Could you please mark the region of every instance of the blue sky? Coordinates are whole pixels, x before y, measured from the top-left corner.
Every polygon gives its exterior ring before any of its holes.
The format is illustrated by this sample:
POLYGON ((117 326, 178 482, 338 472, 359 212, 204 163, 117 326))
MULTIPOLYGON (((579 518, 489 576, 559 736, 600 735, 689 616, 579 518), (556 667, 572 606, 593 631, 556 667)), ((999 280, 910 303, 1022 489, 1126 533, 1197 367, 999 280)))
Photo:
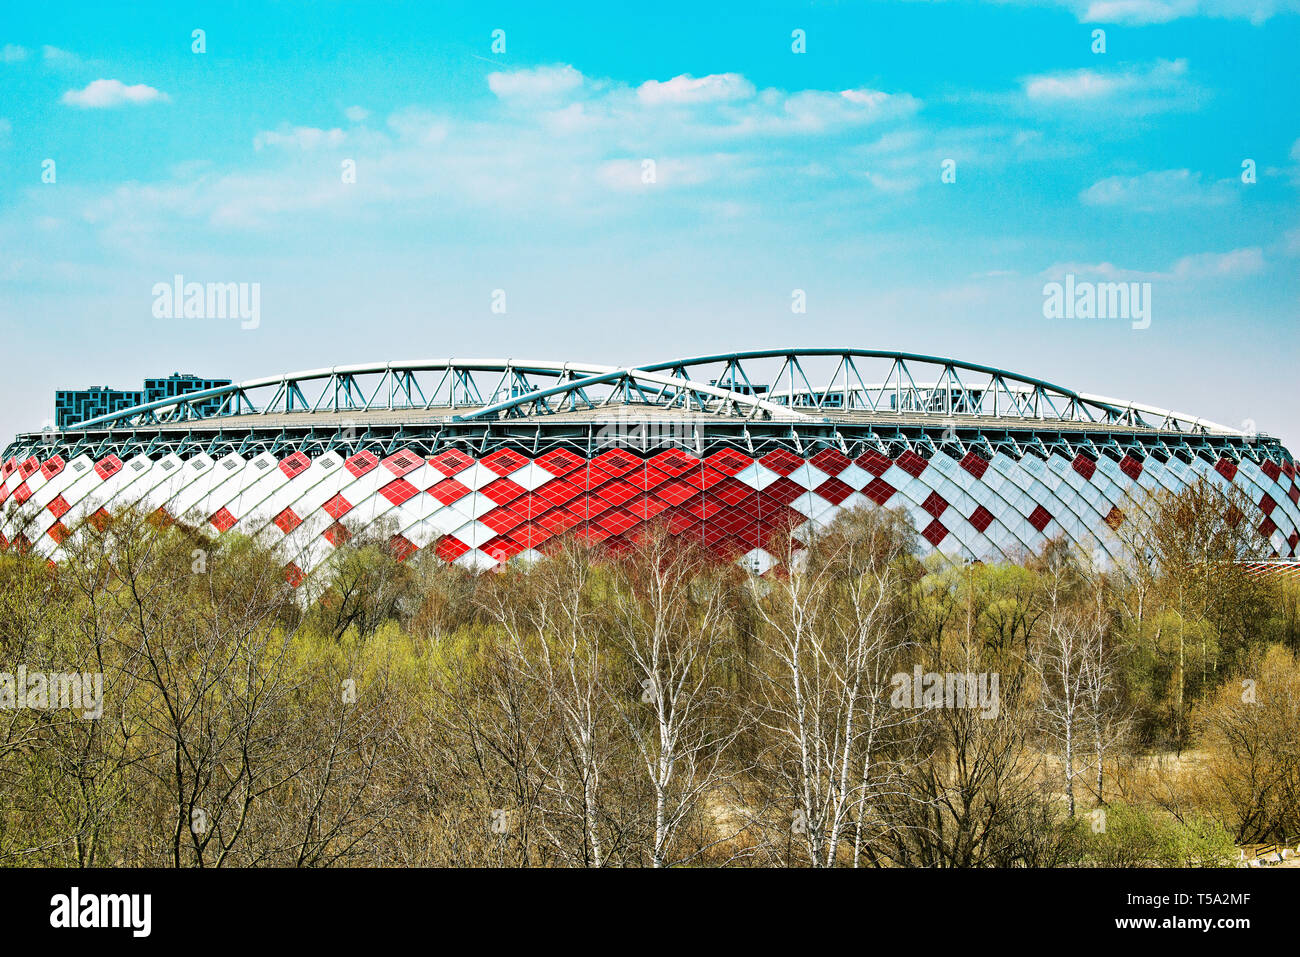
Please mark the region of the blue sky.
POLYGON ((610 4, 364 3, 133 4, 129 15, 97 4, 10 5, 0 25, 0 336, 7 354, 0 383, 0 437, 39 427, 51 416, 54 388, 98 384, 134 389, 142 378, 178 370, 236 379, 368 360, 505 355, 618 363, 789 345, 895 348, 999 365, 1092 393, 1130 398, 1276 434, 1300 452, 1300 413, 1293 398, 1300 312, 1300 90, 1300 3, 1178 0, 882 2, 610 4), (1042 286, 1070 272, 1082 280, 1151 282, 1151 327, 1137 330, 1125 319, 1046 319, 1042 286), (196 282, 260 282, 261 324, 248 330, 232 319, 156 319, 152 288, 179 273, 196 282), (792 290, 806 291, 807 313, 791 314, 792 290), (206 53, 192 52, 193 30, 205 30, 206 53), (806 53, 792 52, 793 30, 805 31, 806 53), (505 290, 506 314, 491 311, 496 289, 505 290), (1244 160, 1254 160, 1256 182, 1241 182, 1244 160), (55 183, 41 182, 46 159, 55 160, 55 183), (955 162, 956 182, 941 181, 944 161, 955 162), (1105 30, 1105 53, 1093 53, 1095 29, 1105 30), (493 52, 493 30, 505 31, 505 52, 493 52))

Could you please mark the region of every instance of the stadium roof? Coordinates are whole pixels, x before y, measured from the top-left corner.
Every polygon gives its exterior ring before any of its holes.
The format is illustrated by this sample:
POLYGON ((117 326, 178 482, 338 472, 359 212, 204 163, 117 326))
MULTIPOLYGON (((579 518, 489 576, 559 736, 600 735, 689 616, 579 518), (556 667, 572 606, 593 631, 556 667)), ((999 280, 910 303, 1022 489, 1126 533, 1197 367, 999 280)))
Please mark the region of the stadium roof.
POLYGON ((282 448, 297 442, 331 448, 376 438, 387 444, 438 434, 440 442, 467 441, 470 436, 516 441, 530 428, 535 435, 564 433, 571 439, 609 422, 692 423, 716 436, 816 438, 828 442, 983 442, 987 445, 1053 434, 1072 444, 1158 443, 1168 449, 1211 446, 1229 456, 1290 457, 1275 440, 1149 404, 1082 393, 1029 375, 955 359, 892 351, 843 349, 790 349, 721 354, 630 366, 520 359, 436 359, 347 365, 265 377, 159 400, 89 419, 60 432, 19 436, 7 454, 23 454, 38 443, 88 451, 124 441, 147 451, 209 443, 240 448, 282 448))

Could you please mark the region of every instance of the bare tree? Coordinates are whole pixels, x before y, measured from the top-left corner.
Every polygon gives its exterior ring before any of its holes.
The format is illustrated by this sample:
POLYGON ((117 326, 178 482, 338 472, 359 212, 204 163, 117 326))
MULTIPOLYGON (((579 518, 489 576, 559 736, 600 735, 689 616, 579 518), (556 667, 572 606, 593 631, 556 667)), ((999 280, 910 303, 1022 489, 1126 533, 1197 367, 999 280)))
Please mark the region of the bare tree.
POLYGON ((652 866, 661 867, 691 859, 702 849, 683 854, 675 852, 675 841, 684 822, 701 811, 704 801, 722 788, 724 754, 742 730, 736 723, 727 728, 719 703, 724 693, 717 671, 725 638, 726 592, 716 561, 661 529, 652 532, 635 552, 616 563, 611 595, 614 642, 629 664, 635 687, 616 689, 611 702, 622 717, 646 775, 653 801, 653 826, 650 855, 652 866))
POLYGON ((854 851, 861 851, 866 826, 879 820, 874 804, 894 783, 874 761, 888 730, 906 722, 906 713, 884 707, 892 674, 897 671, 900 651, 897 628, 902 618, 903 565, 911 545, 904 520, 894 512, 865 509, 842 516, 826 533, 811 538, 805 551, 793 539, 785 554, 788 572, 754 582, 764 594, 757 604, 763 623, 758 639, 755 723, 769 739, 765 762, 793 807, 792 832, 813 867, 836 866, 846 838, 854 851))

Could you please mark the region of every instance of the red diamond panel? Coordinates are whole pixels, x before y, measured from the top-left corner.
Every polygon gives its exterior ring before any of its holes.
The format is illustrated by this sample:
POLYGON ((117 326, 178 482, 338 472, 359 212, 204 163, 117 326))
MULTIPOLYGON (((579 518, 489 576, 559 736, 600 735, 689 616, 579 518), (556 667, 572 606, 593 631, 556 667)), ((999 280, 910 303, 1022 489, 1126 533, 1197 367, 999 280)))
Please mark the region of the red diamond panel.
POLYGON ((816 487, 815 493, 833 504, 838 505, 853 493, 853 488, 836 478, 831 478, 816 487))
POLYGON ((678 449, 670 449, 653 457, 649 461, 658 469, 671 477, 677 477, 690 470, 700 468, 700 460, 678 449))
POLYGON ((402 450, 382 460, 382 464, 396 476, 401 477, 418 468, 424 464, 424 460, 413 452, 409 450, 402 450))
POLYGON ((1086 480, 1091 480, 1096 470, 1096 466, 1092 459, 1081 452, 1077 454, 1072 463, 1073 469, 1086 480))
POLYGON ((992 522, 994 517, 988 509, 980 504, 972 513, 969 519, 970 523, 978 531, 982 533, 987 529, 992 522))
POLYGON ((959 464, 968 472, 978 479, 982 478, 989 466, 989 461, 984 458, 973 451, 969 451, 963 458, 959 464))
POLYGON ((63 458, 57 455, 46 461, 41 467, 40 470, 46 481, 58 474, 64 468, 65 463, 63 458))
POLYGON ((837 475, 851 464, 851 460, 838 450, 831 448, 825 448, 817 453, 809 460, 809 464, 826 473, 833 476, 837 475))
POLYGON ((865 496, 878 505, 883 507, 896 491, 890 484, 877 476, 862 491, 865 496))
POLYGON ((615 479, 600 486, 593 494, 598 495, 604 500, 612 505, 620 505, 642 493, 639 489, 627 482, 620 479, 615 479))
POLYGON ((625 474, 624 479, 635 486, 644 490, 654 489, 668 480, 668 476, 663 472, 649 464, 645 464, 625 474))
MULTIPOLYGON (((336 494, 322 506, 323 510, 335 520, 339 520, 345 514, 354 506, 340 494, 336 494)), ((286 512, 290 511, 286 508, 286 512)))
POLYGON ((948 533, 948 529, 936 518, 922 531, 922 535, 933 547, 938 547, 948 533))
POLYGON ((691 536, 697 534, 703 525, 686 511, 673 509, 668 514, 668 527, 671 534, 679 536, 691 536))
POLYGON ((564 480, 584 489, 596 488, 609 480, 610 474, 598 466, 589 463, 567 473, 564 480))
POLYGON ((587 522, 582 524, 575 529, 575 534, 581 539, 589 544, 594 545, 610 537, 612 533, 596 524, 591 522, 587 522))
POLYGON ((1276 463, 1270 460, 1265 460, 1260 466, 1261 471, 1272 481, 1277 482, 1282 473, 1281 467, 1276 463))
POLYGON ((487 513, 478 520, 498 533, 505 533, 526 521, 526 516, 507 506, 503 506, 487 513))
POLYGON ((13 491, 13 499, 18 504, 23 504, 30 498, 32 493, 25 481, 13 491))
POLYGON ((554 508, 535 520, 535 524, 545 529, 553 536, 562 534, 577 525, 583 520, 581 516, 576 515, 564 508, 554 508))
POLYGON ((857 465, 875 476, 879 476, 892 464, 892 460, 881 452, 874 450, 869 450, 854 460, 857 465))
POLYGON ((286 580, 291 587, 296 588, 305 580, 305 576, 299 567, 295 564, 291 562, 284 569, 286 580))
POLYGON ((305 470, 310 466, 311 462, 308 456, 301 452, 295 452, 280 462, 279 467, 286 476, 293 478, 305 470))
POLYGON ((598 492, 583 494, 569 503, 567 508, 574 513, 589 519, 613 506, 614 503, 608 501, 598 492))
POLYGON ((1141 461, 1129 455, 1125 455, 1121 460, 1119 464, 1122 471, 1132 479, 1136 480, 1142 472, 1143 467, 1141 461))
POLYGON ((1041 533, 1052 519, 1051 515, 1042 505, 1037 505, 1033 511, 1028 517, 1028 520, 1035 529, 1041 533))
POLYGON ((56 521, 47 531, 47 535, 58 545, 61 545, 69 534, 67 528, 60 522, 56 521))
POLYGON ((636 514, 621 508, 614 508, 602 515, 596 520, 596 524, 609 531, 613 535, 620 535, 637 525, 641 520, 636 514))
POLYGON ((397 479, 380 489, 380 493, 394 505, 400 505, 419 493, 406 479, 397 479))
POLYGON ((290 533, 301 524, 301 520, 294 512, 291 508, 286 508, 273 520, 275 525, 286 535, 290 533))
POLYGON ((729 449, 724 449, 705 458, 705 462, 709 467, 713 468, 727 476, 732 476, 748 467, 752 463, 753 459, 737 451, 729 449))
POLYGON ((655 495, 672 505, 677 506, 682 504, 694 496, 699 494, 699 489, 684 480, 673 480, 663 483, 653 490, 655 495))
POLYGON ((370 471, 378 465, 379 460, 372 452, 363 451, 355 454, 346 460, 344 464, 348 471, 355 477, 360 477, 370 471))
POLYGON ((498 536, 481 546, 481 551, 500 562, 507 562, 516 555, 525 550, 525 546, 508 537, 498 536))
POLYGON ((345 526, 338 522, 334 522, 322 533, 322 537, 326 539, 331 545, 337 548, 341 546, 348 541, 351 536, 345 526))
POLYGON ((55 519, 61 519, 70 509, 70 507, 62 495, 58 495, 46 506, 55 519))
POLYGON ((464 453, 456 449, 449 449, 430 458, 427 463, 448 477, 456 474, 474 464, 474 460, 464 453))
POLYGON ((919 477, 928 465, 927 460, 911 450, 907 450, 900 455, 895 464, 901 469, 914 477, 919 477))
POLYGON ((625 505, 624 509, 636 517, 636 521, 649 521, 671 506, 648 491, 640 494, 625 505))
POLYGON ((1276 508, 1277 502, 1266 492, 1260 501, 1259 506, 1260 510, 1267 516, 1276 508))
POLYGON ((452 536, 443 536, 435 548, 435 554, 444 561, 451 562, 471 550, 469 546, 452 536))
POLYGON ((510 532, 510 538, 521 544, 526 548, 536 548, 551 537, 551 533, 544 529, 532 523, 528 523, 510 532))
POLYGON ((701 520, 707 520, 725 508, 725 504, 706 496, 699 496, 683 508, 688 512, 701 520))
POLYGON ((1259 528, 1259 533, 1261 537, 1268 538, 1277 530, 1277 526, 1271 517, 1266 517, 1261 524, 1259 528))
POLYGON ((122 462, 116 455, 109 455, 95 465, 95 472, 104 480, 109 478, 122 468, 122 462))
POLYGON ((390 552, 398 562, 404 562, 413 554, 418 551, 418 546, 399 534, 393 536, 389 543, 390 552))
POLYGON ((427 492, 434 497, 443 505, 448 505, 458 500, 470 492, 469 488, 453 478, 447 478, 429 488, 427 492))
POLYGON ((1225 478, 1231 482, 1235 479, 1237 468, 1236 464, 1226 459, 1219 459, 1214 468, 1225 478))
POLYGON ((226 532, 236 524, 236 519, 224 506, 209 518, 209 522, 221 532, 226 532))
MULTIPOLYGON (((505 478, 500 478, 483 487, 480 491, 493 501, 499 505, 507 503, 523 494, 526 490, 512 480, 505 478)), ((447 481, 453 482, 456 480, 448 479, 447 481)))
POLYGON ((609 475, 613 477, 621 476, 641 464, 641 460, 627 451, 620 449, 613 449, 597 456, 592 462, 609 475))
POLYGON ((566 479, 557 479, 546 483, 535 490, 534 495, 549 507, 561 505, 575 497, 583 491, 582 487, 571 482, 566 479))
POLYGON ((549 473, 558 477, 566 474, 584 463, 582 458, 570 451, 563 449, 556 449, 541 456, 535 460, 535 464, 549 473))
POLYGON ((529 460, 522 455, 512 450, 506 449, 501 449, 492 453, 480 460, 480 464, 499 475, 507 475, 527 465, 529 460))
POLYGON ((682 476, 683 480, 687 481, 701 489, 706 490, 726 479, 725 474, 706 466, 691 471, 682 476))
POLYGON ((937 519, 942 516, 943 512, 947 509, 948 503, 940 496, 938 492, 931 492, 924 502, 922 506, 925 510, 937 519))
POLYGON ((785 477, 804 464, 804 460, 785 449, 777 449, 759 459, 759 463, 765 467, 785 477))
POLYGON ((781 477, 759 492, 761 502, 766 506, 770 503, 781 506, 787 505, 805 493, 806 489, 786 477, 781 477))

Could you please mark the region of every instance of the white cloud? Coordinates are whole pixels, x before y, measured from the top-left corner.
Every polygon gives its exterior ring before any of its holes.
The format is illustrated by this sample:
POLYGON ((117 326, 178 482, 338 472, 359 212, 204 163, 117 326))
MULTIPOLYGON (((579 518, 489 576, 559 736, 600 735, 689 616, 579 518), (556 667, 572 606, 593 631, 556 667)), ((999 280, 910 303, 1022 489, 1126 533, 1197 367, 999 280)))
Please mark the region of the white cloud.
POLYGON ((1116 23, 1132 25, 1158 24, 1189 17, 1200 17, 1224 19, 1245 19, 1258 26, 1279 13, 1300 12, 1300 4, 1294 0, 1091 0, 1085 3, 1071 3, 1079 12, 1079 19, 1084 22, 1116 23))
POLYGON ((254 148, 258 151, 268 147, 281 147, 311 150, 323 146, 337 146, 342 144, 346 138, 344 132, 339 127, 327 130, 309 127, 285 127, 275 131, 262 131, 255 135, 254 148))
POLYGON ((370 110, 358 105, 354 105, 346 108, 344 112, 346 118, 353 123, 360 123, 365 121, 370 115, 370 110))
POLYGON ((1255 25, 1260 25, 1277 15, 1300 12, 1300 0, 1001 0, 1001 2, 1027 6, 1054 6, 1068 9, 1080 22, 1137 26, 1167 23, 1184 18, 1200 18, 1246 20, 1255 25))
POLYGON ((388 127, 396 133, 400 139, 421 146, 435 145, 444 142, 452 126, 447 119, 421 108, 407 108, 389 115, 387 122, 388 127))
POLYGON ((1184 86, 1187 72, 1187 60, 1160 60, 1148 67, 1110 72, 1103 72, 1085 68, 1071 71, 1025 77, 1021 82, 1023 90, 1029 100, 1042 103, 1078 103, 1110 99, 1125 95, 1173 92, 1184 86))
POLYGON ((681 74, 667 81, 648 80, 639 87, 637 93, 641 102, 651 105, 670 104, 696 104, 749 99, 755 95, 755 87, 745 77, 736 73, 712 74, 697 78, 687 74, 681 74))
POLYGON ((5 44, 0 50, 0 63, 10 63, 23 61, 28 57, 28 52, 24 47, 12 44, 5 44))
POLYGON ((1232 202, 1237 196, 1234 179, 1225 179, 1210 183, 1203 182, 1201 172, 1193 173, 1187 169, 1172 169, 1145 173, 1130 177, 1115 176, 1098 181, 1080 194, 1081 201, 1087 205, 1123 207, 1138 211, 1147 212, 1177 207, 1218 206, 1232 202))
POLYGON ((141 83, 129 86, 116 79, 99 79, 89 83, 83 90, 69 90, 62 97, 62 103, 81 108, 111 108, 129 104, 141 105, 159 101, 167 101, 170 97, 154 88, 141 83))
POLYGON ((364 208, 437 209, 440 215, 485 214, 616 217, 640 206, 627 202, 639 191, 664 197, 683 194, 680 216, 693 219, 706 210, 756 209, 777 194, 812 212, 820 203, 880 202, 885 195, 913 188, 930 157, 917 155, 916 140, 897 141, 882 155, 864 156, 853 143, 821 155, 823 188, 812 192, 797 171, 808 166, 817 138, 879 126, 874 143, 898 130, 889 124, 921 107, 910 95, 863 88, 837 91, 763 89, 732 100, 753 87, 744 77, 691 79, 687 89, 668 80, 645 101, 639 85, 584 77, 572 68, 552 67, 498 74, 488 81, 498 95, 478 116, 444 115, 416 106, 386 115, 384 123, 328 129, 289 123, 256 133, 252 144, 263 156, 257 168, 221 174, 211 167, 174 171, 172 178, 152 184, 132 184, 63 212, 117 239, 143 242, 196 220, 227 228, 263 228, 314 212, 341 216, 364 208), (359 184, 339 187, 337 170, 311 153, 343 145, 365 157, 365 176, 359 184), (656 183, 641 183, 644 159, 656 160, 656 183), (791 147, 770 139, 799 136, 791 147))
POLYGON ((489 88, 498 98, 505 99, 538 100, 558 97, 581 87, 584 79, 582 73, 568 65, 556 65, 502 72, 493 72, 488 75, 489 88))
POLYGON ((1205 253, 1187 256, 1180 259, 1173 265, 1172 272, 1175 278, 1191 280, 1209 278, 1238 278, 1257 274, 1263 271, 1265 263, 1261 247, 1248 247, 1221 254, 1205 253))
POLYGON ((907 94, 889 94, 881 91, 865 89, 855 89, 834 93, 822 91, 803 91, 786 96, 779 112, 756 119, 755 126, 760 130, 774 132, 808 131, 819 132, 835 127, 856 125, 882 119, 903 117, 915 113, 921 106, 920 101, 907 94))
POLYGON ((1054 264, 1040 274, 1042 278, 1059 281, 1065 274, 1073 274, 1079 277, 1112 281, 1183 281, 1190 282, 1207 279, 1237 279, 1261 273, 1266 265, 1261 247, 1247 247, 1224 253, 1201 253, 1180 257, 1165 271, 1146 271, 1122 268, 1110 262, 1092 263, 1067 262, 1054 264))
POLYGON ((70 69, 81 65, 82 61, 76 54, 51 45, 44 45, 42 49, 42 57, 45 63, 60 68, 70 69))

